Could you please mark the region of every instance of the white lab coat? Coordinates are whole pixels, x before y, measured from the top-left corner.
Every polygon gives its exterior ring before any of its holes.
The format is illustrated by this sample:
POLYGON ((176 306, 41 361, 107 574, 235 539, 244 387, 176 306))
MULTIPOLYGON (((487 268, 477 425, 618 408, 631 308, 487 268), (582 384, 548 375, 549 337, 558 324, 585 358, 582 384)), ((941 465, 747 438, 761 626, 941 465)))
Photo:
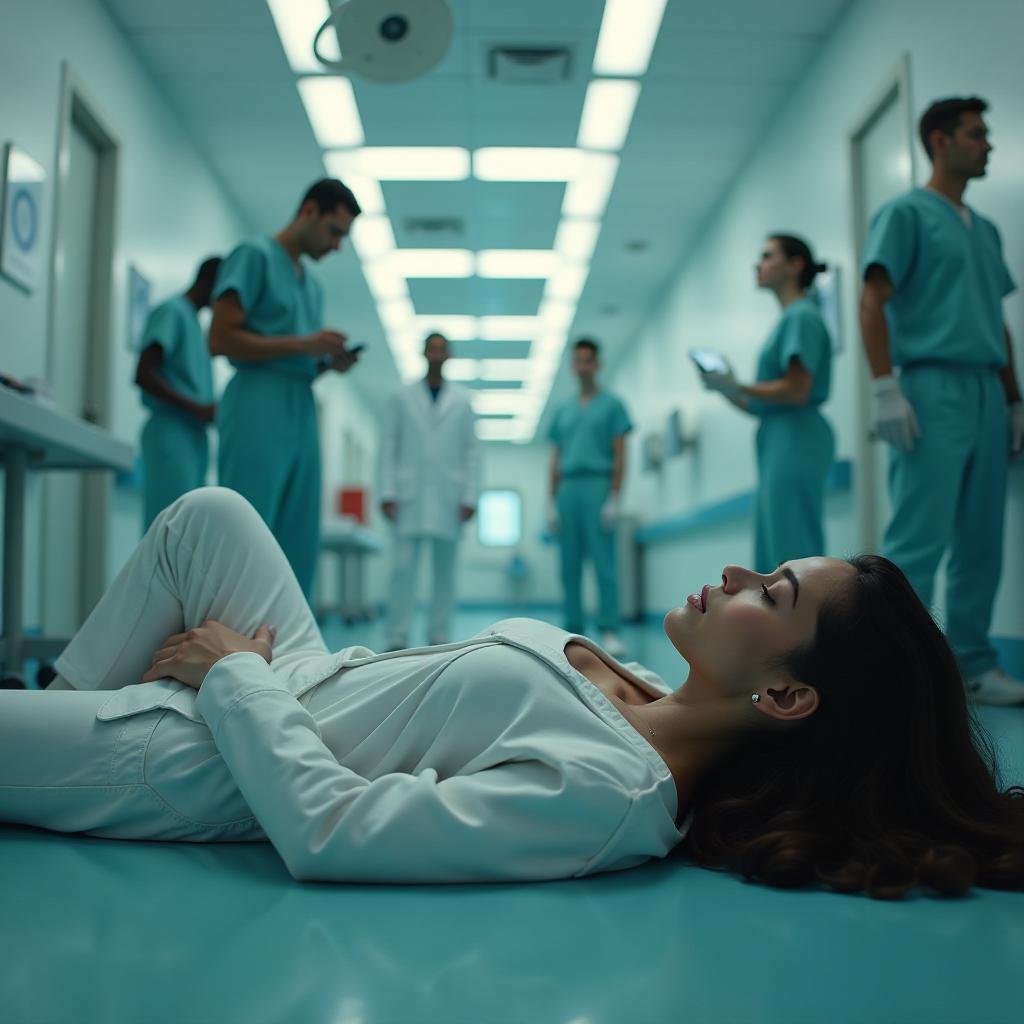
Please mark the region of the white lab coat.
POLYGON ((398 502, 397 530, 401 537, 426 536, 457 539, 461 522, 460 506, 476 507, 480 488, 479 444, 475 431, 475 420, 467 389, 445 381, 435 403, 424 380, 401 388, 394 396, 385 418, 380 454, 380 500, 398 502))

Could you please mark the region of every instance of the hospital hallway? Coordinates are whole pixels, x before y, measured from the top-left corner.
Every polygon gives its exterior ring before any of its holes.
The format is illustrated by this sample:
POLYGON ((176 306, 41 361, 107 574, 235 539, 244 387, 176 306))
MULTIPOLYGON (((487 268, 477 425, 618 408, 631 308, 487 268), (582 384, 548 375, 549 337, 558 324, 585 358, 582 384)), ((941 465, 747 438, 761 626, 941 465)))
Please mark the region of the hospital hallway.
POLYGON ((1024 1024, 1024 1, 1015 0, 0 0, 0 1024, 1024 1024))
MULTIPOLYGON (((17 880, 0 901, 4 1019, 21 1024, 71 1024, 83 1020, 191 1024, 656 1024, 671 1022, 787 1024, 897 1024, 1010 1024, 1019 1017, 1019 990, 1003 981, 1015 975, 1024 956, 1024 895, 975 890, 966 901, 915 896, 899 902, 772 889, 670 860, 605 876, 529 885, 386 886, 303 884, 293 881, 269 844, 131 843, 2 826, 0 875, 17 880)), ((1024 783, 1024 719, 1015 709, 981 708, 979 716, 998 744, 1007 782, 1024 783)), ((656 622, 626 627, 629 653, 671 679, 679 664, 656 622)), ((381 624, 346 628, 335 620, 323 630, 331 648, 379 642, 381 624)), ((461 639, 503 616, 502 608, 459 613, 454 634, 461 639)))

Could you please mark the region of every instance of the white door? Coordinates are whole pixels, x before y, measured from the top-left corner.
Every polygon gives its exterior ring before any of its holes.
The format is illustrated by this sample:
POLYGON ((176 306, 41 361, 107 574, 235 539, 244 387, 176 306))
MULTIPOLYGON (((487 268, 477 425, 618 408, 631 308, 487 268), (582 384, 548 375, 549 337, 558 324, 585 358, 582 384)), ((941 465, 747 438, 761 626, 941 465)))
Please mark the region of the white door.
MULTIPOLYGON (((912 188, 912 154, 904 95, 897 85, 867 121, 861 133, 855 136, 853 154, 855 165, 853 178, 857 191, 853 208, 857 211, 858 267, 871 218, 881 205, 912 188)), ((861 484, 862 490, 860 541, 863 550, 878 551, 891 514, 888 487, 888 450, 884 442, 867 440, 870 428, 869 377, 865 359, 862 355, 859 361, 861 376, 861 484)))
MULTIPOLYGON (((97 257, 96 234, 100 155, 95 143, 73 120, 69 127, 67 151, 68 164, 60 198, 57 229, 57 273, 52 340, 51 383, 58 408, 72 415, 89 418, 86 406, 94 290, 93 270, 97 257)), ((58 471, 45 474, 44 496, 42 605, 44 633, 49 636, 71 636, 83 619, 83 528, 85 509, 83 474, 71 471, 58 471)))

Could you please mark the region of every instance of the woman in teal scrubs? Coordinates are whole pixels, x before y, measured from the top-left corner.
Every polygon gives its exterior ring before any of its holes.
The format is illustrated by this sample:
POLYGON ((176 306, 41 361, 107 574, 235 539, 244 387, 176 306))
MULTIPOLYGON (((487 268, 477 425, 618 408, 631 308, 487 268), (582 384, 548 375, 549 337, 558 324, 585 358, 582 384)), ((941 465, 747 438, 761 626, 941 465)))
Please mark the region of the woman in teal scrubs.
POLYGON ((761 419, 757 440, 759 484, 755 505, 755 565, 758 572, 770 572, 785 560, 823 554, 825 549, 823 522, 825 481, 834 457, 834 435, 818 408, 829 397, 831 374, 831 340, 815 301, 807 295, 816 274, 826 268, 815 260, 807 243, 795 236, 778 234, 768 237, 756 269, 758 287, 773 291, 782 308, 782 317, 759 353, 756 383, 741 386, 730 371, 703 374, 704 386, 721 392, 738 407, 761 419))

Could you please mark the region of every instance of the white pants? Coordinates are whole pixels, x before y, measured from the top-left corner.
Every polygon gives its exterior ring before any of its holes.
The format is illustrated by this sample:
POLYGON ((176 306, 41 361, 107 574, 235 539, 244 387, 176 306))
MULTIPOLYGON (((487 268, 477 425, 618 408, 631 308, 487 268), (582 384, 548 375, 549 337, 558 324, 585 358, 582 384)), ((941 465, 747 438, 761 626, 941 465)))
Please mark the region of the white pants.
POLYGON ((160 513, 113 584, 55 664, 66 692, 0 690, 0 821, 117 838, 240 841, 266 838, 235 785, 206 726, 162 707, 106 722, 95 717, 111 691, 131 684, 157 688, 167 683, 138 683, 164 639, 213 618, 249 637, 264 622, 277 628, 272 671, 290 673, 327 651, 291 566, 260 517, 240 495, 224 488, 204 488, 188 493, 160 513))
POLYGON ((449 642, 450 624, 454 603, 454 584, 457 540, 437 537, 410 537, 396 536, 393 568, 387 622, 387 647, 406 647, 416 596, 416 583, 421 545, 428 544, 431 548, 432 590, 428 623, 428 644, 435 645, 449 642))

